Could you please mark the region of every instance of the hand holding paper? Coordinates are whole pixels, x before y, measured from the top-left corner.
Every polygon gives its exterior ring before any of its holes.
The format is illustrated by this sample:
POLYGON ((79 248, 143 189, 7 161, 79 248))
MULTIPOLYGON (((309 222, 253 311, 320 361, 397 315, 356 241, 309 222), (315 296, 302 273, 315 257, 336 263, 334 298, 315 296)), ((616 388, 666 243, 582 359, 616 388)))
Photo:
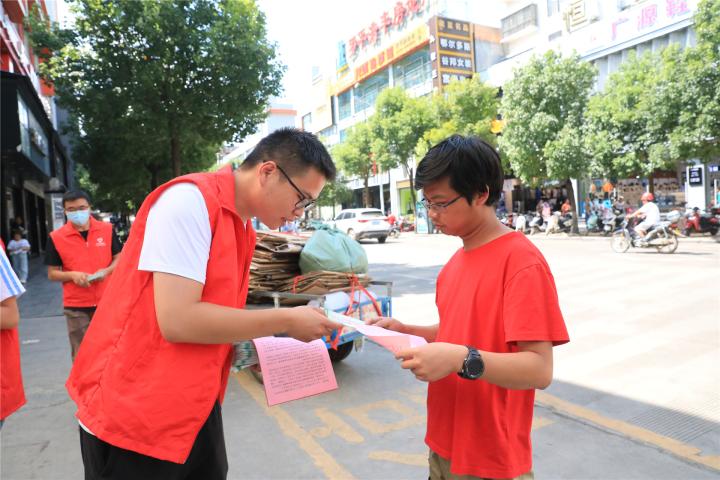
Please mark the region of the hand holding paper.
POLYGON ((332 312, 327 312, 330 318, 347 326, 355 329, 376 343, 395 353, 401 350, 426 344, 427 343, 424 338, 386 329, 376 325, 368 325, 358 320, 332 312))
POLYGON ((435 342, 414 348, 410 348, 402 350, 396 353, 396 358, 402 360, 401 366, 402 368, 411 370, 418 380, 430 382, 438 380, 445 377, 450 374, 460 371, 468 350, 466 346, 442 342, 435 342))

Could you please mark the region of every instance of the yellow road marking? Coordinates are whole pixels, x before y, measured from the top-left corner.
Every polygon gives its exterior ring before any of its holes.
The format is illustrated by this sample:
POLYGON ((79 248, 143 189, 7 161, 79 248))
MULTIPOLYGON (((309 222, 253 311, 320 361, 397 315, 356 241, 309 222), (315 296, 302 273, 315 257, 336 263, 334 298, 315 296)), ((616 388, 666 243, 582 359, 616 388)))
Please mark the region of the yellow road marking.
POLYGON ((404 405, 396 400, 385 400, 345 409, 344 412, 355 419, 362 426, 372 433, 380 434, 403 429, 415 425, 421 424, 425 422, 425 416, 419 414, 414 410, 404 405), (387 423, 383 423, 370 418, 369 413, 375 410, 391 410, 399 414, 403 418, 395 422, 387 423))
POLYGON ((656 447, 688 461, 703 465, 720 471, 720 455, 706 456, 701 455, 701 450, 693 446, 622 421, 606 417, 592 410, 576 405, 544 392, 536 391, 536 402, 540 405, 574 417, 579 418, 631 438, 656 447))
POLYGON ((311 430, 312 435, 321 438, 325 438, 329 436, 333 433, 350 443, 360 443, 364 441, 364 437, 356 431, 348 424, 337 415, 324 408, 320 408, 315 410, 316 415, 326 426, 317 427, 311 430))
POLYGON ((239 372, 234 375, 240 385, 256 402, 265 412, 265 414, 273 418, 285 435, 295 440, 300 448, 312 458, 315 464, 324 474, 327 479, 341 479, 354 480, 353 475, 336 462, 317 442, 309 432, 305 431, 281 406, 267 407, 265 396, 262 388, 254 378, 247 372, 239 372))
POLYGON ((382 451, 374 451, 369 453, 368 458, 375 460, 389 461, 407 465, 424 467, 428 465, 428 454, 406 454, 390 451, 382 451))
POLYGON ((555 423, 555 421, 547 418, 541 417, 533 416, 532 425, 532 430, 537 430, 542 428, 548 425, 555 423))

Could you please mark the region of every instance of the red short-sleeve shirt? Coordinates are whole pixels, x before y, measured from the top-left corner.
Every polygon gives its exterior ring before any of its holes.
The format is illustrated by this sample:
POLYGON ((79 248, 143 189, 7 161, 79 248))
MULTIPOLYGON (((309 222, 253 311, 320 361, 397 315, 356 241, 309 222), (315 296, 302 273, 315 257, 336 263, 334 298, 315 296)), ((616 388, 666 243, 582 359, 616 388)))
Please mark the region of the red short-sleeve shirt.
MULTIPOLYGON (((436 341, 473 346, 479 350, 503 353, 517 352, 517 341, 550 341, 557 345, 568 342, 569 338, 559 306, 557 293, 551 272, 542 254, 520 233, 512 232, 470 251, 460 249, 443 268, 437 280, 436 302, 440 321, 436 341)), ((481 380, 467 380, 453 374, 428 385, 428 421, 426 442, 433 451, 450 461, 453 474, 495 478, 512 478, 532 470, 532 460, 530 434, 535 390, 509 390, 481 380)))

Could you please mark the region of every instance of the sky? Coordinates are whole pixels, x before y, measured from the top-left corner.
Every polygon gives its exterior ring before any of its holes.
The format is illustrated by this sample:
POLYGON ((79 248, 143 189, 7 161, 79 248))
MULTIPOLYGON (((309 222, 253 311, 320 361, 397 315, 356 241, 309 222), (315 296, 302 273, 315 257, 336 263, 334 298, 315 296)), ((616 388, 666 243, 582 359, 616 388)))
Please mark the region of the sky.
POLYGON ((313 65, 317 65, 326 71, 330 68, 334 68, 338 42, 350 38, 360 26, 376 20, 384 10, 389 10, 394 3, 389 0, 257 0, 258 7, 266 15, 267 35, 269 41, 277 43, 278 49, 278 56, 287 69, 283 80, 284 92, 281 96, 283 102, 290 103, 297 107, 303 93, 311 83, 313 65))

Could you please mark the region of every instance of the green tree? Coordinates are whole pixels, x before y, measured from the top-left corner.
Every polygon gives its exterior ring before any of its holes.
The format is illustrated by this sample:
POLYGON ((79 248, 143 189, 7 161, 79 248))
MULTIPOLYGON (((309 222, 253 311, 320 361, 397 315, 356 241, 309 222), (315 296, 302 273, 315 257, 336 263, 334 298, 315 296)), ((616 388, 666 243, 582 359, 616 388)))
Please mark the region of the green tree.
MULTIPOLYGON (((568 191, 573 211, 577 212, 571 178, 577 178, 586 174, 590 159, 584 145, 581 129, 588 99, 595 75, 595 68, 577 56, 563 57, 552 50, 541 57, 533 57, 527 65, 515 71, 513 79, 505 85, 501 111, 507 123, 499 142, 500 149, 516 175, 525 183, 536 185, 547 179, 554 179, 564 182, 568 191)), ((573 231, 577 233, 577 213, 573 219, 573 231)))
POLYGON ((363 197, 363 203, 365 208, 371 207, 369 187, 369 179, 373 172, 373 152, 372 147, 373 141, 371 125, 369 121, 357 124, 350 129, 346 138, 343 142, 334 146, 332 150, 332 155, 340 168, 348 178, 357 177, 362 179, 364 184, 363 197))
POLYGON ((615 73, 610 76, 602 93, 595 96, 589 102, 587 116, 587 144, 593 153, 594 161, 593 170, 610 175, 623 177, 639 175, 650 177, 650 191, 654 191, 653 174, 656 170, 675 168, 678 158, 670 148, 670 133, 678 126, 683 97, 676 76, 682 65, 682 52, 675 44, 659 52, 646 52, 638 57, 632 52, 615 73))
POLYGON ((373 139, 372 150, 375 154, 375 160, 385 171, 401 166, 409 179, 413 207, 415 211, 416 196, 414 186, 414 170, 416 163, 415 151, 418 143, 429 129, 437 125, 433 115, 429 100, 425 98, 411 98, 400 86, 383 90, 377 98, 374 116, 371 123, 373 139))
POLYGON ((54 84, 60 101, 80 124, 76 145, 83 150, 78 160, 86 162, 92 179, 102 191, 110 191, 115 183, 142 184, 133 190, 144 190, 173 176, 212 165, 216 149, 223 141, 238 140, 251 132, 263 118, 268 97, 279 93, 282 70, 275 59, 274 46, 266 41, 265 19, 253 0, 73 0, 71 7, 75 13, 75 27, 72 31, 46 24, 34 16, 31 25, 33 45, 43 56, 41 75, 54 84))
POLYGON ((659 91, 655 101, 666 104, 674 101, 669 95, 676 94, 682 101, 677 125, 670 134, 670 155, 676 158, 697 158, 706 162, 720 155, 720 0, 703 0, 699 5, 695 20, 697 46, 687 49, 681 61, 675 61, 673 79, 677 84, 677 88, 659 91))
POLYGON ((327 183, 323 189, 318 199, 317 206, 333 206, 333 219, 336 215, 335 208, 336 206, 350 201, 353 195, 352 190, 349 189, 341 179, 336 179, 335 181, 327 183))
POLYGON ((490 130, 492 121, 497 116, 499 104, 497 89, 482 82, 479 77, 475 76, 471 79, 452 82, 440 93, 433 96, 431 101, 433 116, 438 124, 423 135, 423 139, 418 144, 415 152, 418 158, 424 156, 428 149, 453 134, 470 135, 477 136, 495 146, 497 137, 490 130))

